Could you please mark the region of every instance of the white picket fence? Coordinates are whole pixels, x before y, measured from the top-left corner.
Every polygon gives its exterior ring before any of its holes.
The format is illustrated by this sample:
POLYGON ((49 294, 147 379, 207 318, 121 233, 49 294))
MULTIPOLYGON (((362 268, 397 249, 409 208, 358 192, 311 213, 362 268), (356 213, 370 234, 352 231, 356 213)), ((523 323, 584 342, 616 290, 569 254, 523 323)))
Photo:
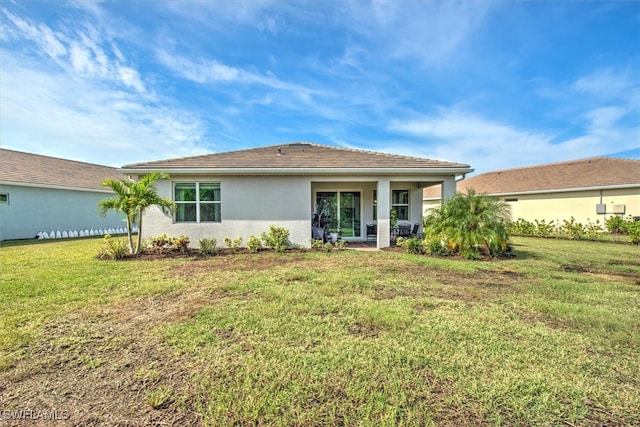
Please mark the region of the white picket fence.
MULTIPOLYGON (((107 234, 111 235, 126 234, 126 228, 122 227, 117 228, 112 228, 104 229, 100 228, 96 229, 72 230, 51 230, 50 232, 42 231, 38 232, 36 236, 39 239, 50 239, 73 238, 82 237, 99 236, 103 236, 107 234)), ((137 226, 132 229, 132 233, 137 233, 137 226)))

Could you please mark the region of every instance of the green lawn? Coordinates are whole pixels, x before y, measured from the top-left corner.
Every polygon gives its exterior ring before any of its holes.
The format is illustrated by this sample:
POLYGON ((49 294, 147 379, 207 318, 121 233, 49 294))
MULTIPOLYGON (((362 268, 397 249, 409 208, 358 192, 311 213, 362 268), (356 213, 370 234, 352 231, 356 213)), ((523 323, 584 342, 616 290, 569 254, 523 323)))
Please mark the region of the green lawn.
POLYGON ((213 257, 111 262, 93 258, 103 244, 99 238, 12 245, 0 247, 0 410, 20 408, 68 410, 74 423, 171 422, 182 425, 481 425, 640 425, 640 248, 628 245, 518 238, 514 239, 515 259, 490 262, 438 259, 389 251, 373 252, 350 251, 242 254, 213 257))

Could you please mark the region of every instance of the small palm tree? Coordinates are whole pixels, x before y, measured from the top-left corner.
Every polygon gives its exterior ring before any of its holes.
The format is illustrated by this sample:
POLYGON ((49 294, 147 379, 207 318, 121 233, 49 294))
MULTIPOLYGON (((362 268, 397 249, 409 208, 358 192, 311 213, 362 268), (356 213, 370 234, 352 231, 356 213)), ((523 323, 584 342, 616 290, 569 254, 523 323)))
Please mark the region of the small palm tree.
POLYGON ((478 194, 472 189, 468 189, 467 194, 459 193, 445 202, 442 207, 433 211, 425 220, 425 234, 429 240, 437 239, 454 252, 458 252, 471 257, 482 254, 492 256, 504 255, 510 252, 509 237, 507 230, 507 225, 510 220, 510 206, 496 198, 483 194, 478 194))
POLYGON ((169 179, 169 174, 158 172, 152 172, 142 177, 139 181, 135 181, 128 179, 123 179, 119 181, 111 179, 103 180, 102 185, 110 188, 115 192, 117 197, 103 200, 98 203, 102 214, 105 215, 108 211, 113 210, 124 213, 126 217, 128 240, 130 253, 135 254, 139 252, 141 247, 142 215, 147 208, 155 205, 160 207, 164 212, 168 211, 171 212, 175 206, 174 202, 164 197, 160 197, 152 184, 159 179, 169 179), (132 232, 133 224, 137 222, 138 234, 135 249, 133 243, 132 232))

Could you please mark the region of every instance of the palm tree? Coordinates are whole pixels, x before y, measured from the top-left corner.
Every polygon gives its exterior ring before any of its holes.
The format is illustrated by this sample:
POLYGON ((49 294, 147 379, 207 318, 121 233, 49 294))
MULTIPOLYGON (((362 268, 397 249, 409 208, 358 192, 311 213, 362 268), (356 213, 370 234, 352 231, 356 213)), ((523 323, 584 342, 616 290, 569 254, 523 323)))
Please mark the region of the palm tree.
POLYGON ((159 179, 170 179, 168 174, 154 171, 144 176, 138 181, 134 181, 130 179, 123 179, 119 181, 111 179, 107 179, 102 182, 102 186, 109 187, 115 192, 117 197, 103 200, 97 203, 101 210, 102 215, 106 215, 107 211, 113 210, 124 213, 126 217, 129 252, 136 255, 141 249, 142 214, 148 207, 156 205, 160 207, 164 212, 168 211, 171 212, 175 206, 174 202, 164 197, 160 197, 152 184, 159 179), (138 234, 135 249, 133 244, 132 231, 133 224, 137 222, 138 234))
POLYGON ((481 254, 493 256, 503 255, 510 252, 509 237, 506 226, 510 219, 510 206, 496 198, 483 194, 478 194, 472 189, 468 189, 466 194, 460 192, 445 202, 440 209, 436 210, 425 218, 425 233, 431 240, 438 239, 455 252, 460 252, 465 255, 472 256, 481 254))

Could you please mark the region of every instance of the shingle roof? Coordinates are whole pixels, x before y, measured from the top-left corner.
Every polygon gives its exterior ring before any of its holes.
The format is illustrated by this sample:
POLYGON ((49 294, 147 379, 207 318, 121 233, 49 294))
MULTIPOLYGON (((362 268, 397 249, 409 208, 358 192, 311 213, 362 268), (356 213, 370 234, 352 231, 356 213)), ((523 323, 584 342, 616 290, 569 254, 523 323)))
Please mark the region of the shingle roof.
POLYGON ((100 184, 105 178, 122 179, 122 175, 118 174, 115 168, 99 165, 40 155, 5 149, 0 149, 0 181, 4 182, 72 188, 109 191, 100 184))
MULTIPOLYGON (((571 189, 596 188, 630 185, 640 185, 640 160, 614 158, 606 157, 596 157, 585 159, 488 172, 462 180, 457 185, 458 191, 464 191, 468 188, 474 188, 478 193, 497 194, 515 194, 529 192, 544 192, 571 189)), ((424 198, 440 198, 439 188, 429 187, 424 190, 424 198)))
POLYGON ((469 168, 469 165, 408 156, 389 154, 377 152, 336 147, 302 142, 293 143, 196 156, 124 165, 121 169, 146 169, 150 170, 161 169, 199 169, 220 168, 225 169, 280 168, 291 169, 302 168, 306 169, 321 168, 345 168, 349 169, 372 168, 469 168))

